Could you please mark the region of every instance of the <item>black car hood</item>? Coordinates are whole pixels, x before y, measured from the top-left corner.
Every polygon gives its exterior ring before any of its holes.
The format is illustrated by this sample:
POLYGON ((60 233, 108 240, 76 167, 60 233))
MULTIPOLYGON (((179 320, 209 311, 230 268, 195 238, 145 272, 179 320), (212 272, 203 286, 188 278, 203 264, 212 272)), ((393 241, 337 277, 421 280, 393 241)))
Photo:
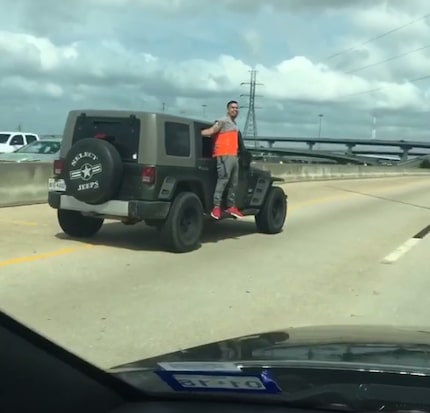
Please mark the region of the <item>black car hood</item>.
POLYGON ((111 373, 121 373, 137 369, 153 369, 158 367, 158 363, 187 362, 225 362, 260 364, 268 365, 273 363, 292 362, 297 363, 322 362, 345 363, 361 363, 394 366, 418 366, 422 368, 430 368, 430 329, 421 328, 385 326, 353 325, 355 326, 333 326, 299 327, 244 336, 211 343, 124 364, 111 369, 111 373))

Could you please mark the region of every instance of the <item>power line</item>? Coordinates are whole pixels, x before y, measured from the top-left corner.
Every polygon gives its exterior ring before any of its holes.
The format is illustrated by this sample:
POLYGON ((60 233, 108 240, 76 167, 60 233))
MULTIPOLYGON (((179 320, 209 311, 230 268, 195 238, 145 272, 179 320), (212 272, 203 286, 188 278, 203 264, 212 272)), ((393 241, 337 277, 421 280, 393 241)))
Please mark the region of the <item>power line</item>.
POLYGON ((405 56, 409 55, 428 48, 430 47, 430 44, 429 44, 416 49, 410 50, 406 52, 390 57, 380 61, 376 62, 345 72, 346 74, 350 74, 355 73, 368 68, 374 67, 381 64, 398 59, 405 56))
POLYGON ((429 13, 400 26, 394 28, 388 31, 382 33, 374 37, 368 39, 362 42, 340 51, 332 54, 320 60, 322 62, 333 59, 333 58, 349 52, 361 46, 363 46, 372 42, 380 39, 389 35, 405 28, 417 22, 425 19, 430 16, 430 13, 429 13))
MULTIPOLYGON (((386 86, 382 86, 377 88, 371 89, 365 91, 348 94, 339 96, 339 98, 350 97, 362 95, 371 93, 379 91, 389 87, 388 85, 386 86)), ((407 80, 406 83, 415 83, 423 80, 430 79, 430 74, 416 78, 407 80)))

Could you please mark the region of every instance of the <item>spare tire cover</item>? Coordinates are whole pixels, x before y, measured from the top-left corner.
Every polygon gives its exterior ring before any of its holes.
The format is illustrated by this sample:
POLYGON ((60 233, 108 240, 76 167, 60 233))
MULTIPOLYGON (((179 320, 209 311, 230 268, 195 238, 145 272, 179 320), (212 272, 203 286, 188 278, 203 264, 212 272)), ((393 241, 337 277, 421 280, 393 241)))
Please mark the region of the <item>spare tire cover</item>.
POLYGON ((121 156, 115 147, 110 143, 101 139, 93 138, 81 139, 74 145, 70 149, 65 159, 64 172, 64 177, 68 194, 73 196, 80 201, 91 204, 101 204, 113 198, 118 191, 123 178, 123 166, 121 156))

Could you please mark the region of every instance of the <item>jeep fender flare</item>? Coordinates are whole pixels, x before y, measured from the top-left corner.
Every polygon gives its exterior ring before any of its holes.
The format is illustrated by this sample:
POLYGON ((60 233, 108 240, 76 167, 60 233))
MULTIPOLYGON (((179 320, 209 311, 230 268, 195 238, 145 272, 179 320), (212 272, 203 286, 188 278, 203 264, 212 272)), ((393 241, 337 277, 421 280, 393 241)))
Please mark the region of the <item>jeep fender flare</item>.
POLYGON ((181 192, 188 191, 196 193, 199 197, 204 209, 208 209, 208 201, 205 196, 203 181, 196 179, 191 180, 187 179, 178 179, 171 176, 166 176, 160 188, 158 199, 163 200, 170 201, 174 199, 177 194, 181 192))

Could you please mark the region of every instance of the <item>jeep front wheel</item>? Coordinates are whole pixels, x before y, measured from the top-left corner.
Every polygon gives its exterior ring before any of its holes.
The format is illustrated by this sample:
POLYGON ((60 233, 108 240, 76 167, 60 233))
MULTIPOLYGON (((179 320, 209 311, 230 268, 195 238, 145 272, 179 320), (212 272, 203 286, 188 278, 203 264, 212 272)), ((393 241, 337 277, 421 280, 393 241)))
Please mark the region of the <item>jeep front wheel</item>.
POLYGON ((168 216, 161 229, 161 240, 168 250, 179 253, 188 252, 199 248, 204 223, 203 218, 203 208, 200 200, 198 196, 191 192, 181 192, 175 198, 173 202, 168 216))
POLYGON ((95 218, 84 216, 79 212, 70 210, 58 209, 57 214, 58 222, 63 232, 72 237, 77 238, 86 238, 94 236, 100 229, 102 227, 104 220, 100 218, 95 218))
POLYGON ((285 192, 279 187, 271 187, 267 195, 261 210, 259 212, 255 217, 255 222, 257 227, 260 232, 268 234, 275 234, 282 231, 286 219, 287 211, 287 202, 285 192))

